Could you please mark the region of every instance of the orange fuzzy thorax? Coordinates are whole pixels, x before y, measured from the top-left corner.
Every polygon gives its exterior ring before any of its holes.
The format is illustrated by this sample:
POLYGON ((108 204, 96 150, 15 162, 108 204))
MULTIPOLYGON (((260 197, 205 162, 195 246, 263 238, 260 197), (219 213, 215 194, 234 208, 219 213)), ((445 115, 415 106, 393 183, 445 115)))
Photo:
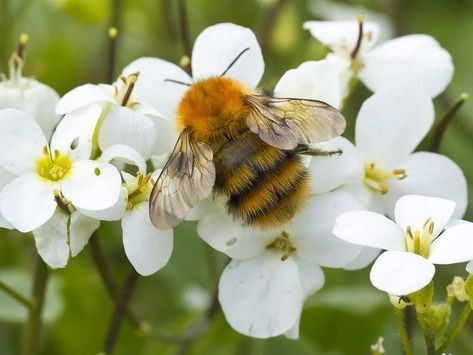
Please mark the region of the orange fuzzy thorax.
POLYGON ((249 111, 244 99, 245 95, 252 92, 236 80, 222 77, 215 77, 195 82, 186 93, 180 103, 177 112, 177 127, 179 131, 186 127, 192 129, 194 140, 210 143, 218 142, 227 138, 236 136, 246 121, 249 111))

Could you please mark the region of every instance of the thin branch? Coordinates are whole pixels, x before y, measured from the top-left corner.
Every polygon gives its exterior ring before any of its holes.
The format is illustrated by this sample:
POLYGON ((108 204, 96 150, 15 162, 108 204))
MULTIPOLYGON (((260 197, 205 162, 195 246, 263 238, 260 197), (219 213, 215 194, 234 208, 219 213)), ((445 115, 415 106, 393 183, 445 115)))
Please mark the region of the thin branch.
POLYGON ((260 30, 260 44, 263 54, 265 53, 268 47, 278 19, 282 10, 287 2, 287 0, 276 0, 269 6, 262 19, 260 30))
POLYGON ((112 83, 115 77, 114 72, 116 61, 117 50, 118 40, 118 28, 120 28, 122 1, 120 0, 113 0, 110 20, 108 32, 109 43, 109 47, 107 73, 107 83, 112 83))
POLYGON ((23 355, 33 355, 38 353, 38 346, 41 330, 41 318, 47 285, 48 275, 48 267, 38 254, 36 257, 36 264, 34 274, 33 283, 32 298, 34 302, 33 306, 30 310, 26 326, 24 346, 23 351, 23 355))
POLYGON ((405 355, 413 355, 413 354, 407 331, 404 317, 404 313, 402 310, 395 308, 395 312, 397 323, 404 352, 405 355))
POLYGON ((468 94, 463 93, 448 110, 444 115, 439 121, 434 131, 430 147, 430 152, 438 152, 444 135, 449 125, 452 121, 458 111, 468 99, 468 94))
MULTIPOLYGON (((189 34, 189 26, 186 0, 178 0, 178 4, 179 22, 181 41, 183 52, 183 56, 191 57, 192 46, 189 34)), ((190 72, 190 65, 188 68, 190 72)))
POLYGON ((174 25, 173 18, 172 10, 170 5, 171 1, 172 0, 161 0, 161 8, 163 15, 162 17, 169 37, 171 40, 175 40, 177 36, 177 34, 176 36, 177 31, 174 25))
POLYGON ((465 323, 469 317, 472 311, 472 309, 469 302, 467 302, 465 307, 462 313, 458 319, 456 324, 455 325, 453 330, 439 348, 437 349, 436 354, 442 354, 446 351, 456 338, 459 333, 463 327, 465 323))
POLYGON ((420 327, 422 331, 427 349, 427 355, 435 355, 435 350, 434 341, 432 338, 429 327, 427 323, 424 318, 424 314, 417 313, 417 316, 420 327))
POLYGON ((0 281, 0 290, 2 290, 18 302, 28 308, 33 308, 34 306, 33 302, 28 299, 12 288, 6 284, 4 282, 0 281))
POLYGON ((128 305, 129 300, 130 300, 135 286, 139 276, 137 272, 132 268, 129 274, 121 291, 118 296, 116 301, 114 313, 108 329, 107 336, 104 345, 104 354, 111 354, 116 343, 121 325, 122 321, 125 316, 128 305))

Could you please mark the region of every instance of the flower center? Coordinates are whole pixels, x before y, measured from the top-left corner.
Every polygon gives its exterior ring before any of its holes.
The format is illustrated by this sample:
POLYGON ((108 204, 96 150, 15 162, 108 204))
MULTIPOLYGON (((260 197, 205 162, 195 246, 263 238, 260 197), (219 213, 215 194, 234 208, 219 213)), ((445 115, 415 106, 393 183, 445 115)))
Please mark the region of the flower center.
POLYGON ((115 96, 116 101, 123 107, 132 107, 138 103, 134 102, 131 102, 130 99, 132 93, 139 75, 139 72, 124 76, 120 76, 120 77, 116 84, 114 84, 115 96))
POLYGON ((72 167, 72 162, 70 158, 66 155, 62 155, 59 151, 55 150, 53 158, 49 153, 47 147, 44 147, 43 152, 43 156, 37 160, 36 165, 36 172, 42 177, 47 180, 56 182, 62 179, 67 176, 70 172, 72 167))
POLYGON ((413 231, 409 225, 406 229, 406 236, 407 234, 406 243, 406 250, 424 257, 428 258, 430 251, 430 247, 432 240, 434 228, 434 224, 433 220, 429 218, 425 222, 421 231, 413 231))
POLYGON ((128 203, 127 208, 130 210, 137 204, 144 201, 148 201, 153 185, 151 181, 151 174, 144 175, 139 172, 136 178, 132 183, 127 185, 128 197, 128 203))
POLYGON ((281 258, 282 261, 284 261, 292 254, 297 250, 292 244, 289 239, 289 234, 286 232, 282 232, 280 236, 279 236, 272 242, 266 246, 266 249, 271 250, 273 250, 277 252, 282 252, 283 254, 281 258))
POLYGON ((386 194, 389 190, 387 180, 391 178, 395 179, 400 180, 404 179, 407 175, 405 169, 394 169, 390 171, 378 168, 374 162, 369 162, 365 164, 364 175, 364 182, 367 187, 382 194, 386 194))

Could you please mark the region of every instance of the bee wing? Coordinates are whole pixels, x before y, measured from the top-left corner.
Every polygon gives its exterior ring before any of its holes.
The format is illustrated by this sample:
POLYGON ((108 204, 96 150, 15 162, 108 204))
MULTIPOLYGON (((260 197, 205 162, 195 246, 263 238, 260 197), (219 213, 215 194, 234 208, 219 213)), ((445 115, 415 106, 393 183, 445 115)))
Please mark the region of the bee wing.
POLYGON ((193 141, 189 131, 184 130, 180 135, 169 159, 165 165, 151 192, 149 209, 151 221, 157 228, 164 229, 170 228, 177 224, 185 218, 191 208, 199 201, 207 197, 212 190, 215 180, 215 167, 212 160, 213 156, 211 148, 205 143, 193 141))
POLYGON ((269 96, 259 95, 247 95, 246 100, 250 107, 250 113, 247 119, 247 124, 251 131, 259 135, 263 141, 275 147, 288 150, 296 148, 300 144, 316 143, 332 139, 340 135, 344 132, 346 125, 345 119, 340 112, 325 102, 315 100, 292 98, 274 98, 269 96))

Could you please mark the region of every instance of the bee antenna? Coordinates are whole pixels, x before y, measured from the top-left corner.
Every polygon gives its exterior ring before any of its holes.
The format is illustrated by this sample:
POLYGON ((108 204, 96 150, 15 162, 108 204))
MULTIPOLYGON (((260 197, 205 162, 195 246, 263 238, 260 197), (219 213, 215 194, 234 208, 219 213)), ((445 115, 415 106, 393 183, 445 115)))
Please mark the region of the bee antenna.
POLYGON ((189 83, 187 83, 171 79, 166 79, 163 81, 167 82, 171 82, 187 86, 191 86, 191 84, 189 83))
POLYGON ((238 60, 242 55, 250 49, 251 48, 247 47, 239 53, 220 76, 224 76, 238 60))

